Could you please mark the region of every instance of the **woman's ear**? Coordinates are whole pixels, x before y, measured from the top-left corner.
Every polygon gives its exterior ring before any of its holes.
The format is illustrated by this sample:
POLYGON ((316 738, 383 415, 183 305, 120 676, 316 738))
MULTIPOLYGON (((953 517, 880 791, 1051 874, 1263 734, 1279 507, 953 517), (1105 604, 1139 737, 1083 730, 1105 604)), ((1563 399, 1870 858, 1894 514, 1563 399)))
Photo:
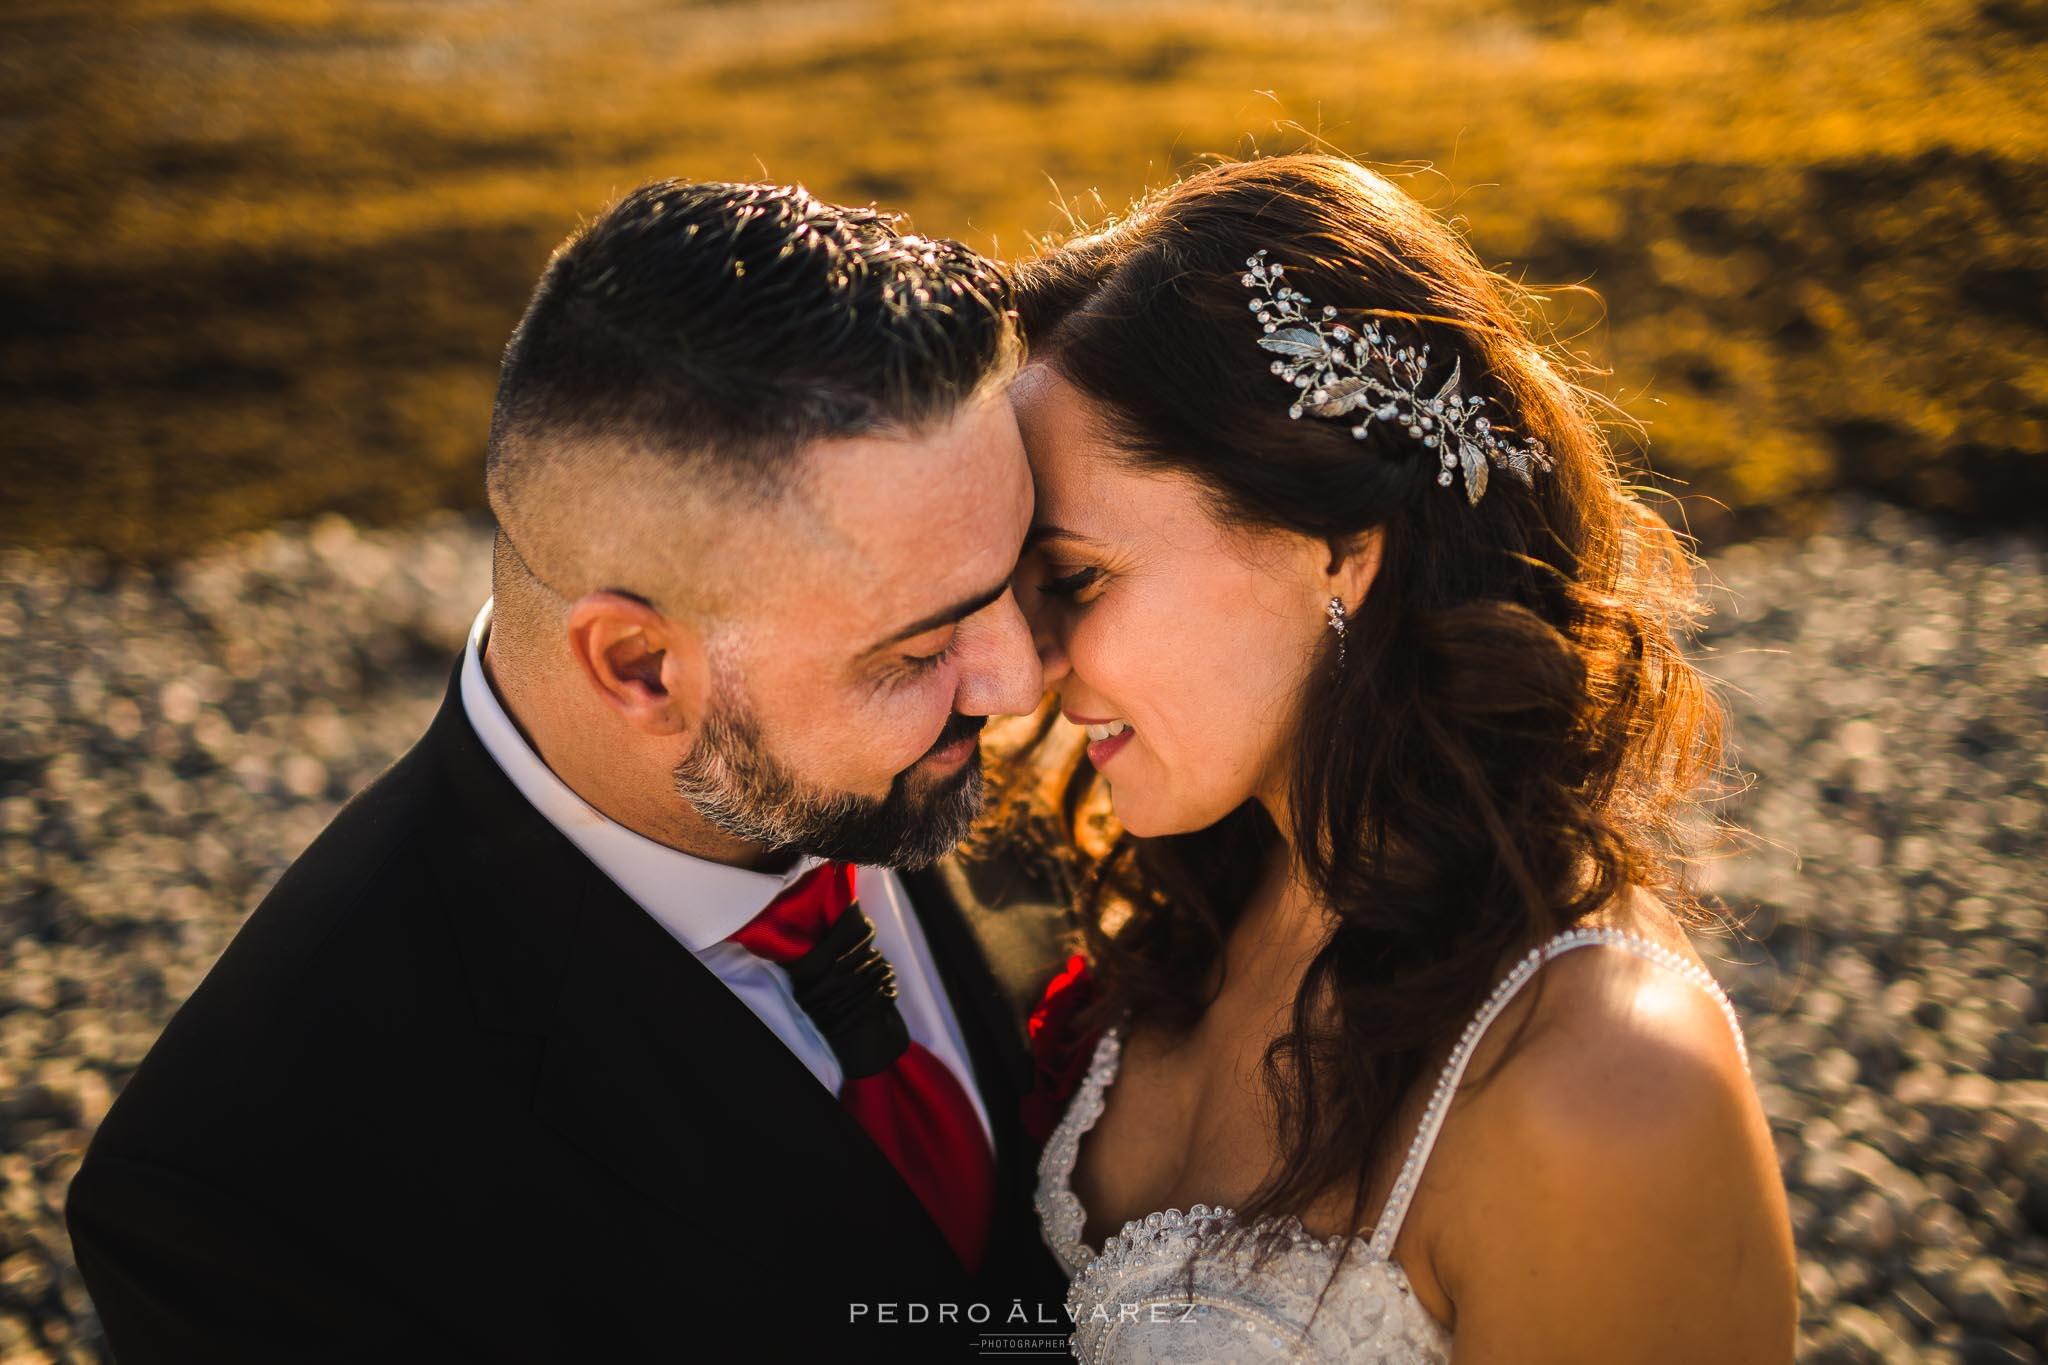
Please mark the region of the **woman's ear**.
POLYGON ((571 604, 566 623, 569 648, 599 697, 630 726, 650 736, 690 737, 702 723, 711 697, 709 662, 701 633, 694 626, 661 613, 648 603, 620 592, 591 593, 571 604))
POLYGON ((1357 610, 1379 571, 1383 541, 1383 533, 1376 529, 1345 538, 1332 538, 1328 543, 1329 557, 1325 571, 1328 595, 1340 597, 1348 610, 1357 610))

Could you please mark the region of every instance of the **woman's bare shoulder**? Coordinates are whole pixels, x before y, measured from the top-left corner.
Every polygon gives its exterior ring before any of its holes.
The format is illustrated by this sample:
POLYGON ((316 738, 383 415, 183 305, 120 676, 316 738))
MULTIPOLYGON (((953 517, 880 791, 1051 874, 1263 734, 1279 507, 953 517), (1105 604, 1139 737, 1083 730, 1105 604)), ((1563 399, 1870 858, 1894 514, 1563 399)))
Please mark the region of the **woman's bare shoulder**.
POLYGON ((1723 998, 1691 972, 1621 946, 1594 945, 1557 956, 1489 1032, 1472 1073, 1485 1079, 1457 1105, 1464 1112, 1448 1156, 1457 1193, 1434 1218, 1437 1270, 1459 1309, 1461 1347, 1470 1321, 1504 1332, 1541 1318, 1599 1316, 1574 1328, 1587 1360, 1606 1359, 1601 1340, 1654 1329, 1669 1348, 1659 1359, 1774 1359, 1780 1326, 1788 1353, 1795 1289, 1789 1228, 1770 1135, 1723 998), (1749 1313, 1761 1346, 1722 1357, 1701 1354, 1717 1330, 1714 1314, 1749 1313))

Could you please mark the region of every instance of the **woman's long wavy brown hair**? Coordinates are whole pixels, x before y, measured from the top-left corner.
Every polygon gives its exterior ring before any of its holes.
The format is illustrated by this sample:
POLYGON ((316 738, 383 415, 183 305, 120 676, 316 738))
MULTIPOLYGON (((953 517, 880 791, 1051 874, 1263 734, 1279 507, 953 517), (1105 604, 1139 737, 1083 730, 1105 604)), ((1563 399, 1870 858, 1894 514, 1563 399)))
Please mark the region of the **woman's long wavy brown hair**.
MULTIPOLYGON (((1196 478, 1225 526, 1286 530, 1344 545, 1371 531, 1383 536, 1379 572, 1352 618, 1342 667, 1332 637, 1300 697, 1290 833, 1312 888, 1338 926, 1309 965, 1286 1032, 1267 1051, 1264 1072, 1285 1155, 1241 1214, 1294 1213, 1349 1188, 1357 1228, 1401 1103, 1433 1070, 1512 956, 1644 887, 1687 923, 1710 918, 1685 886, 1699 786, 1720 769, 1723 712, 1677 642, 1700 616, 1691 556, 1666 522, 1626 487, 1598 420, 1599 402, 1534 334, 1534 306, 1518 287, 1481 265, 1455 231, 1386 178, 1340 157, 1301 155, 1217 165, 1140 201, 1123 219, 1076 236, 1020 267, 1019 307, 1033 359, 1049 362, 1099 407, 1132 465, 1196 478), (1493 422, 1542 438, 1556 464, 1530 487, 1498 471, 1478 505, 1437 482, 1437 454, 1382 422, 1360 441, 1343 421, 1289 418, 1287 388, 1270 373, 1240 276, 1256 250, 1285 265, 1288 283, 1347 319, 1389 318, 1431 347, 1430 392, 1462 357, 1465 392, 1485 395, 1493 422)), ((1130 1010, 1148 1029, 1187 1030, 1213 999, 1227 934, 1276 850, 1279 832, 1255 802, 1200 833, 1145 839, 1086 827, 1092 772, 1052 753, 1049 739, 1030 755, 993 818, 1063 870, 1104 995, 1097 1021, 1130 1010)))

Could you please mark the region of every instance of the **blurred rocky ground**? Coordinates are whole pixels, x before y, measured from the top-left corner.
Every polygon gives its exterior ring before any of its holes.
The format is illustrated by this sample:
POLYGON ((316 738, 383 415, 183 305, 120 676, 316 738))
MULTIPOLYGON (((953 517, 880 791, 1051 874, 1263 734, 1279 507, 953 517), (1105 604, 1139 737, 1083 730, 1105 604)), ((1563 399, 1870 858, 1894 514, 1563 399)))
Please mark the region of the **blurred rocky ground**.
POLYGON ((1801 543, 1750 542, 1715 556, 1718 613, 1701 649, 1702 665, 1726 682, 1739 763, 1755 781, 1731 812, 1756 840, 1749 852, 1716 865, 1710 880, 1734 911, 1749 911, 1748 941, 1725 945, 1718 970, 1748 1022, 1755 1075, 1776 1134, 1802 1258, 1808 1362, 2036 1362, 2048 1357, 2048 918, 2048 586, 2043 543, 2022 538, 1949 540, 1892 508, 1845 504, 1825 533, 1801 543))
MULTIPOLYGON (((2048 985, 2043 969, 2048 840, 2048 556, 2038 539, 1953 539, 1896 510, 1844 501, 1806 541, 1750 542, 1715 555, 1717 614, 1699 653, 1727 687, 1740 763, 1756 780, 1729 812, 1754 832, 1749 849, 1712 865, 1713 888, 1748 919, 1748 938, 1707 948, 1741 1009, 1792 1199, 1805 1291, 1802 1358, 1810 1362, 2038 1362, 2048 1358, 2048 985)), ((157 1032, 276 876, 344 800, 400 752, 427 724, 486 582, 487 532, 455 517, 374 533, 333 517, 236 539, 158 573, 116 567, 87 553, 0 551, 0 1161, 0 1365, 105 1358, 60 1222, 64 1189, 94 1126, 157 1032)))

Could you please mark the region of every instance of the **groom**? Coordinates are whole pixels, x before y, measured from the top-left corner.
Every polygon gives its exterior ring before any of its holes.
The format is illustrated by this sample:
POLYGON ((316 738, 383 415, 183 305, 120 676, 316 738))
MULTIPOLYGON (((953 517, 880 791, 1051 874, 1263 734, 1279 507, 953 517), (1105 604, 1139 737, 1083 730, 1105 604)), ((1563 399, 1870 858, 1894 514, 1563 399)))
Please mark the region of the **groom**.
POLYGON ((663 182, 637 190, 573 238, 552 259, 505 356, 487 460, 496 536, 493 587, 439 714, 418 746, 341 812, 261 905, 125 1087, 73 1182, 67 1214, 80 1265, 118 1360, 945 1359, 975 1354, 978 1335, 1057 1319, 1063 1285, 1039 1241, 1017 1103, 1028 1072, 1014 996, 1053 969, 1051 909, 1019 906, 1010 922, 949 895, 958 873, 923 873, 964 834, 983 797, 977 734, 987 716, 1033 710, 1041 673, 1008 582, 1032 511, 1030 476, 1005 392, 1020 350, 1004 281, 961 245, 897 234, 889 219, 776 186, 663 182))

